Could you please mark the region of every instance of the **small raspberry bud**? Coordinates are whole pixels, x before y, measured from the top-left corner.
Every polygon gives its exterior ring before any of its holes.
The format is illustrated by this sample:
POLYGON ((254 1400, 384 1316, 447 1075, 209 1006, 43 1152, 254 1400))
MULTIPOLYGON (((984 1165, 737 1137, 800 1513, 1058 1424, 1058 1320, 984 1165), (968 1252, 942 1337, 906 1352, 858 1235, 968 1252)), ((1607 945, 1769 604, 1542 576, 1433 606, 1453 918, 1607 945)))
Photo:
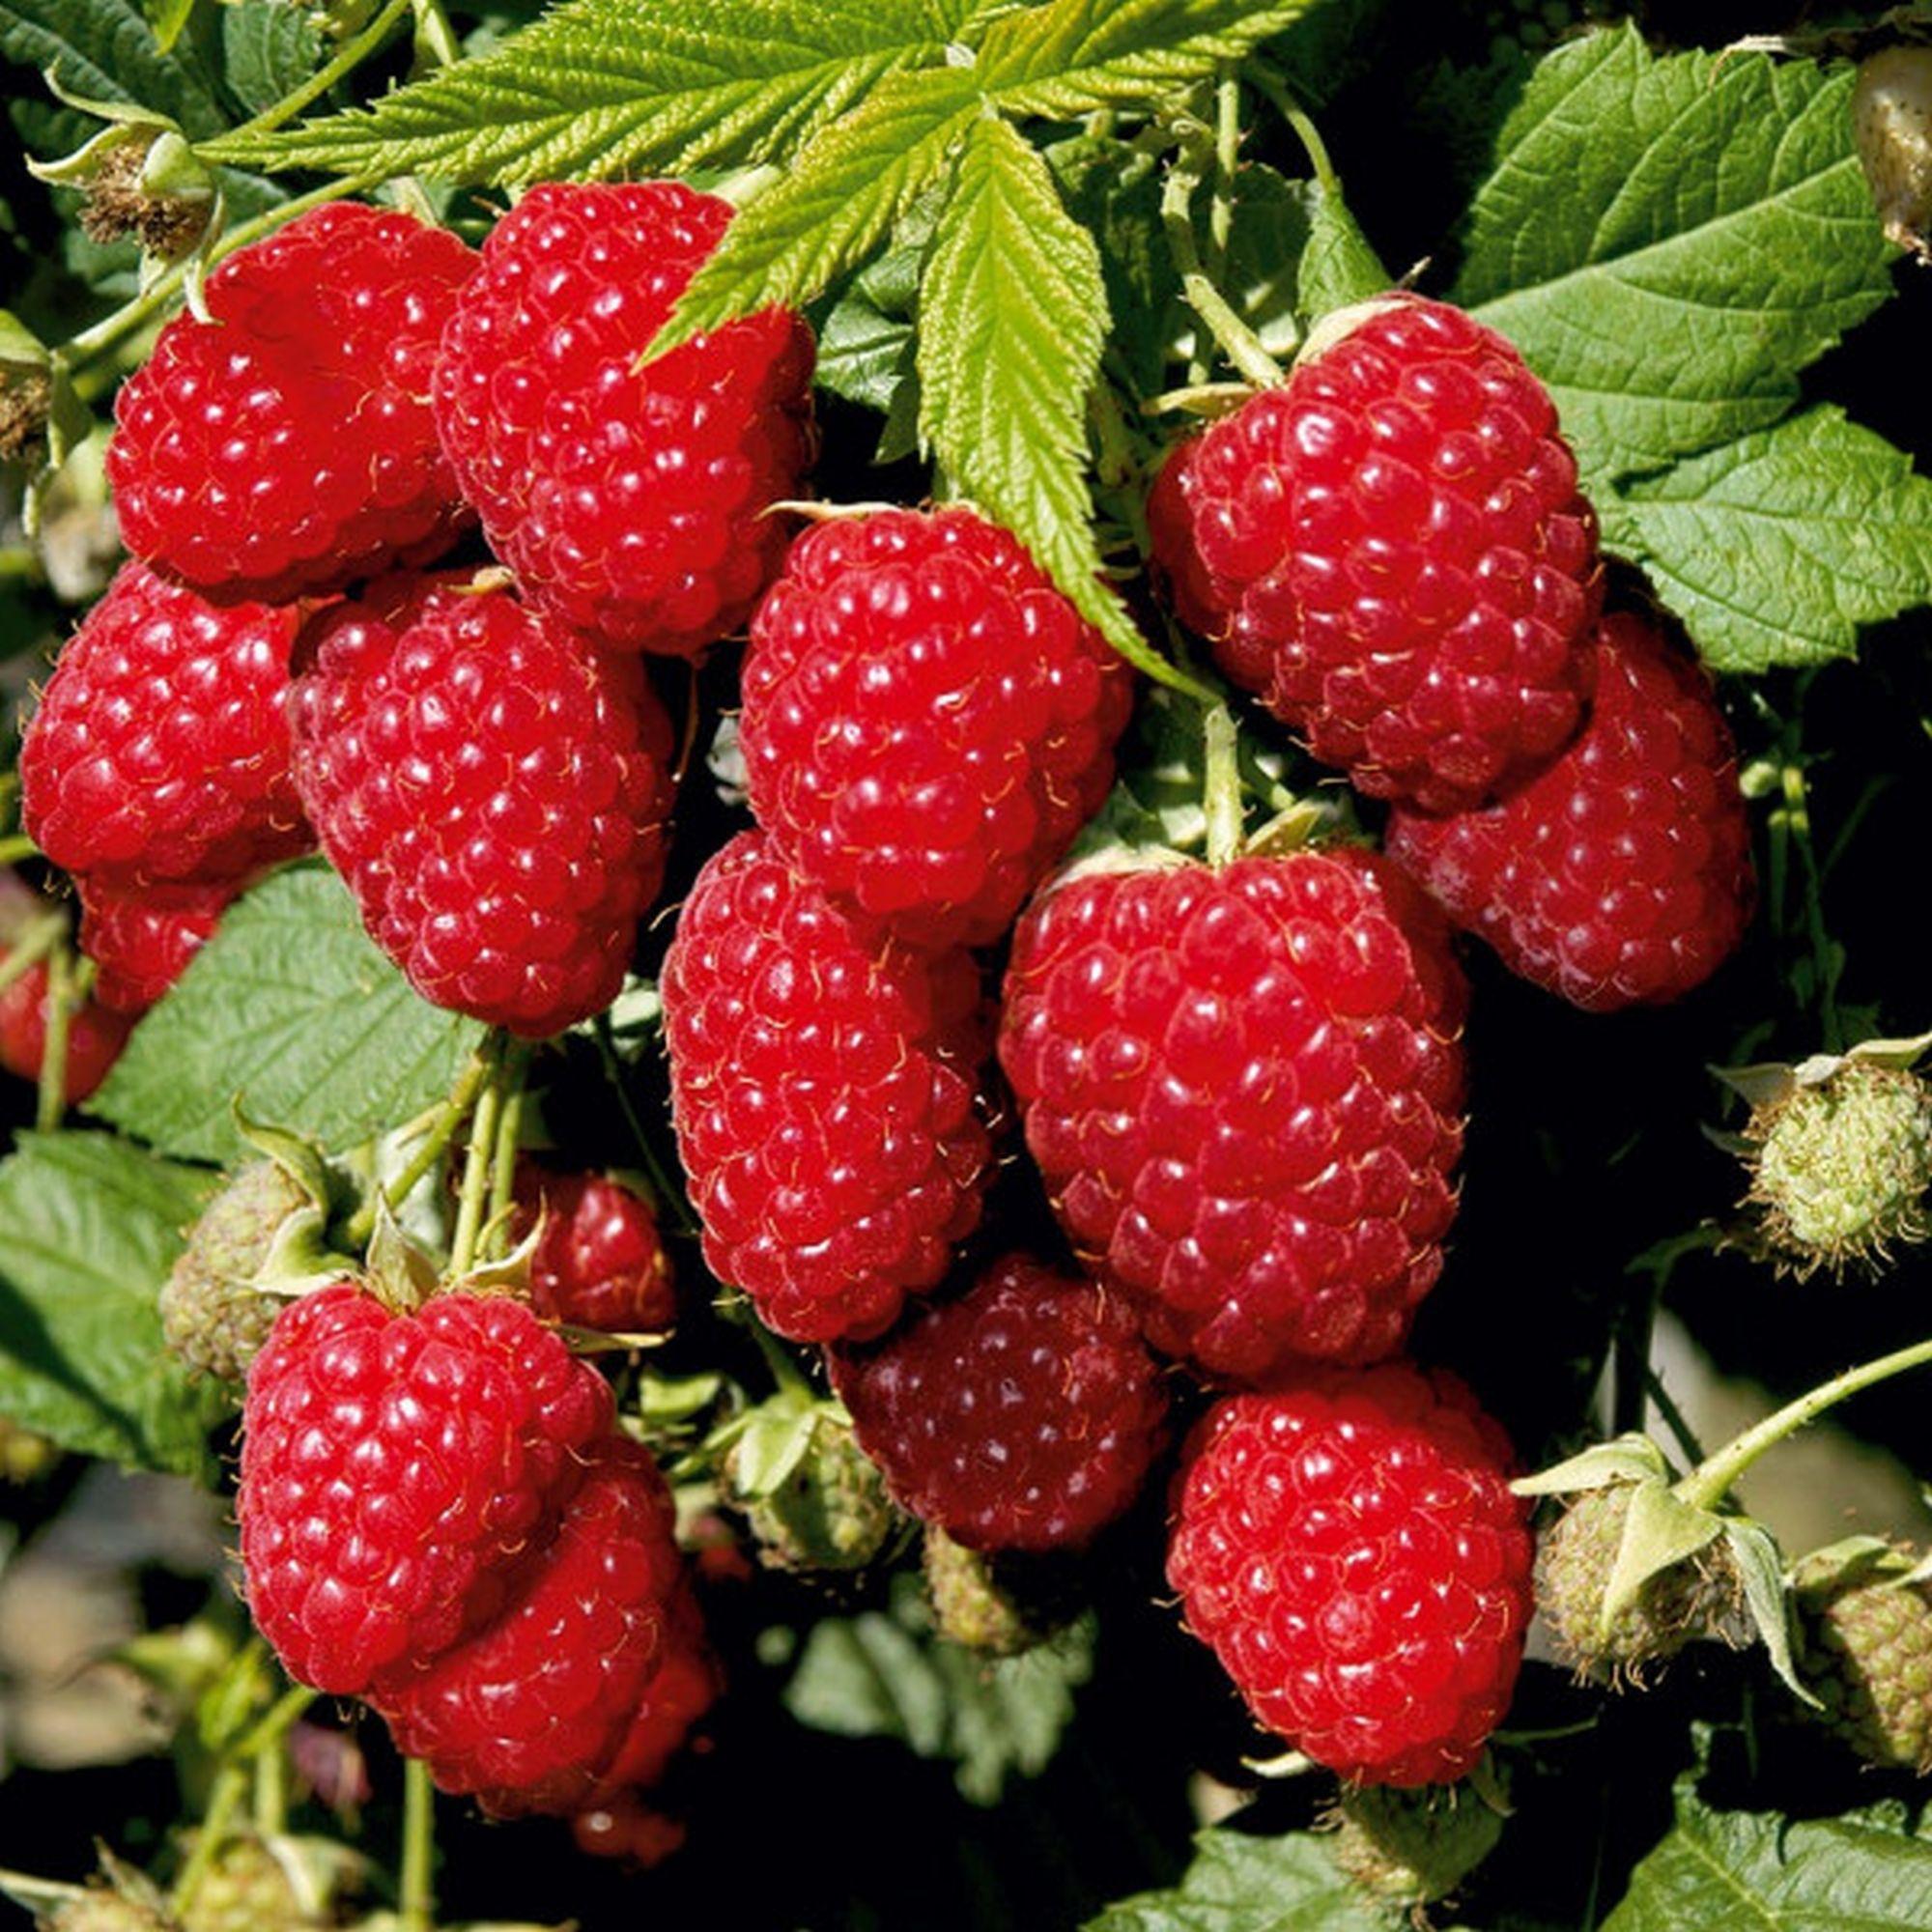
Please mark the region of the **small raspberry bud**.
POLYGON ((198 192, 191 185, 186 192, 159 185, 159 177, 193 171, 192 155, 179 134, 164 132, 152 143, 140 138, 108 147, 89 180, 79 220, 89 240, 104 244, 128 236, 137 237, 144 253, 171 262, 185 254, 205 233, 213 208, 213 182, 198 192))
POLYGON ((1899 45, 1872 55, 1861 65, 1850 107, 1858 152, 1888 239, 1925 257, 1928 253, 1927 229, 1932 226, 1932 46, 1899 45))
POLYGON ((924 1576, 938 1634, 949 1641, 992 1659, 1018 1656, 1047 1640, 1068 1621, 1066 1607, 1053 1588, 1040 1589, 1025 1559, 1003 1557, 967 1548, 930 1525, 925 1532, 923 1548, 924 1576))
POLYGON ((795 1572, 862 1570, 876 1558, 899 1520, 880 1470, 857 1443, 851 1428, 835 1420, 837 1411, 820 1408, 812 1426, 810 1445, 779 1482, 769 1489, 747 1489, 742 1441, 728 1453, 724 1469, 731 1500, 741 1508, 758 1546, 760 1560, 769 1567, 795 1572))
POLYGON ((1870 1538, 1807 1555, 1792 1576, 1799 1622, 1797 1659, 1800 1678, 1824 1706, 1820 1719, 1867 1764, 1932 1776, 1932 1583, 1921 1574, 1917 1552, 1888 1548, 1870 1538))
POLYGON ((314 1208, 306 1189, 273 1160, 262 1160, 245 1167, 209 1203, 160 1293, 159 1303, 164 1338, 172 1352, 191 1368, 224 1380, 241 1381, 265 1342, 284 1302, 257 1286, 258 1277, 289 1217, 314 1208))
MULTIPOLYGON (((301 1867, 294 1864, 294 1851, 286 1861, 270 1845, 250 1834, 229 1837, 202 1876, 187 1906, 181 1913, 182 1932, 311 1932, 325 1923, 313 1908, 301 1867)), ((192 1842, 184 1849, 191 1856, 192 1842)))
POLYGON ((1841 1276, 1848 1268, 1874 1268, 1895 1245, 1923 1241, 1929 1230, 1920 1207, 1932 1179, 1932 1085, 1909 1070, 1853 1056, 1815 1064, 1796 1069, 1785 1093, 1756 1108, 1745 1131, 1751 1182, 1747 1204, 1756 1209, 1758 1240, 1778 1265, 1803 1279, 1821 1269, 1841 1276))
POLYGON ((1503 1832, 1504 1816, 1467 1785, 1406 1790, 1376 1785, 1345 1792, 1329 1821, 1333 1833, 1324 1842, 1335 1863, 1371 1904, 1410 1913, 1446 1899, 1493 1850, 1503 1832))
POLYGON ((24 456, 43 440, 51 410, 52 384, 46 369, 16 365, 0 358, 0 464, 7 464, 24 456))
POLYGON ((530 1272, 531 1303, 547 1320, 620 1335, 668 1330, 678 1313, 668 1259, 651 1207, 632 1188, 608 1175, 555 1173, 529 1159, 520 1159, 516 1174, 512 1234, 520 1241, 542 1222, 530 1272))
POLYGON ((0 1482, 22 1485, 36 1481, 52 1469, 60 1460, 61 1450, 51 1441, 0 1414, 0 1482))

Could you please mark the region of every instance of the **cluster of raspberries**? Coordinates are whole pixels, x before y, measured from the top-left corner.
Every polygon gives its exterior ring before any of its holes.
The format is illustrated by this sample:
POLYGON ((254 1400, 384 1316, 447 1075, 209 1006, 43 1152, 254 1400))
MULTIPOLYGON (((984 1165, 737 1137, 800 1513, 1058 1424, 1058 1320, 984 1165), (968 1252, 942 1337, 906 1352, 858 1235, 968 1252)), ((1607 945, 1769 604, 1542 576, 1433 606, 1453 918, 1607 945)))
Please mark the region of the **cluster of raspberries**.
MULTIPOLYGON (((1013 538, 969 507, 824 512, 795 540, 780 516, 810 458, 810 336, 795 316, 755 315, 639 368, 639 357, 728 217, 720 202, 661 184, 533 189, 474 255, 404 215, 343 205, 306 216, 209 278, 213 325, 179 321, 122 396, 109 473, 137 556, 66 653, 35 722, 23 773, 28 828, 90 891, 214 892, 315 839, 354 890, 369 929, 427 999, 535 1037, 597 1013, 615 995, 664 864, 674 742, 639 653, 695 656, 750 618, 738 730, 754 825, 708 857, 680 910, 661 980, 675 1131, 711 1269, 782 1337, 813 1345, 898 1502, 971 1551, 1079 1550, 1128 1511, 1164 1451, 1176 1362, 1216 1393, 1186 1440, 1173 1489, 1169 1577, 1260 1721, 1352 1780, 1411 1786, 1462 1776, 1509 1704, 1530 1608, 1530 1538, 1502 1435, 1461 1383, 1400 1359, 1415 1307, 1440 1275, 1463 1129, 1465 988, 1448 920, 1481 933, 1522 974, 1591 1009, 1676 997, 1712 972, 1745 925, 1751 879, 1730 740, 1702 675, 1642 616, 1604 613, 1594 523, 1547 394, 1502 339, 1444 305, 1398 296, 1330 324, 1293 372, 1174 455, 1149 503, 1158 578, 1231 677, 1393 813, 1386 854, 1347 842, 1203 862, 1161 851, 1067 859, 1109 789, 1132 674, 1013 538), (980 1222, 1014 1122, 1065 1245, 1019 1252, 980 1222), (498 566, 429 572, 476 519, 498 566)), ((257 1621, 304 1682, 369 1698, 444 1783, 504 1812, 598 1806, 657 1764, 662 1672, 681 1657, 676 1712, 704 1702, 657 1474, 612 1436, 606 1386, 523 1307, 452 1293, 400 1315, 346 1283, 294 1304, 252 1368, 242 1485, 243 1550, 257 1621)))

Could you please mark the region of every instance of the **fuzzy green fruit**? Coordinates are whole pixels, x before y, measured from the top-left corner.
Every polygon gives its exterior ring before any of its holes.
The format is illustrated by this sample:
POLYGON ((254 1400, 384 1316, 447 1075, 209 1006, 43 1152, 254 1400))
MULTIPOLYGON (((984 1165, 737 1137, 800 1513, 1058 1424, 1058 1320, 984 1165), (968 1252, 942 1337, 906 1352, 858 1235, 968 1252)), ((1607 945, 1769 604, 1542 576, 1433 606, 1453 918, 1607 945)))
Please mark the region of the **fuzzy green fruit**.
POLYGON ((40 1921, 43 1932, 185 1932, 179 1924, 160 1912, 113 1890, 93 1890, 59 1907, 52 1916, 40 1921))
POLYGON ((1494 1848, 1504 1828, 1501 1814, 1466 1786, 1409 1789, 1372 1787, 1344 1793, 1330 1820, 1334 1830, 1326 1842, 1335 1864, 1371 1902, 1409 1913, 1447 1898, 1494 1848))
POLYGON ((1911 1553, 1867 1546, 1847 1554, 1836 1549, 1816 1552, 1799 1563, 1793 1577, 1799 1636, 1797 1662, 1802 1680, 1825 1707, 1816 1717, 1869 1764, 1932 1776, 1932 1585, 1911 1579, 1915 1559, 1911 1553))
POLYGON ((1893 1245, 1925 1238, 1921 1201, 1932 1180, 1932 1086, 1909 1071, 1847 1057, 1822 1083, 1799 1085, 1754 1114, 1746 1133, 1753 1180, 1748 1201, 1758 1208, 1762 1244, 1779 1264, 1804 1278, 1822 1267, 1835 1273, 1881 1259, 1893 1245))
POLYGON ((159 1303, 165 1340, 171 1351, 187 1366, 229 1382, 242 1381, 283 1304, 277 1296, 262 1292, 256 1283, 286 1222, 312 1206, 308 1191, 276 1162, 264 1159, 242 1169, 209 1204, 161 1292, 159 1303))
POLYGON ((1020 1566, 1010 1564, 997 1568, 995 1558, 968 1549, 929 1525, 924 1536, 924 1572, 939 1634, 961 1646, 994 1658, 1013 1657, 1037 1646, 1063 1625, 1065 1619, 1048 1614, 1015 1591, 1009 1576, 1001 1573, 1020 1566))
POLYGON ((1927 231, 1932 225, 1932 46, 1896 46, 1871 56, 1861 64, 1852 98, 1854 132, 1859 155, 1888 239, 1923 256, 1928 253, 1927 231))
MULTIPOLYGON (((849 1428, 822 1422, 815 1428, 810 1447, 774 1491, 759 1496, 734 1495, 758 1544, 761 1560, 769 1567, 795 1572, 860 1570, 875 1559, 898 1521, 879 1469, 859 1447, 849 1428)), ((733 1479, 736 1452, 725 1464, 727 1484, 733 1479)))

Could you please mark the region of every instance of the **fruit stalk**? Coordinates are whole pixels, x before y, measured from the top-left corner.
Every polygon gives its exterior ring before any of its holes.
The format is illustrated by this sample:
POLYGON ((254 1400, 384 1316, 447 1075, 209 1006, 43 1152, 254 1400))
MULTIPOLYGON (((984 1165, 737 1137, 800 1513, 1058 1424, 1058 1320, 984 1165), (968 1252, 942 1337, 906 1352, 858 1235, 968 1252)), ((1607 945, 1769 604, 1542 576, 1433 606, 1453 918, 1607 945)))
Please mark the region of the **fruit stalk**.
POLYGON ((369 25, 310 79, 237 129, 228 139, 270 132, 304 111, 311 103, 327 95, 334 85, 384 45, 395 28, 412 13, 412 0, 389 0, 369 25))
MULTIPOLYGON (((439 1159, 474 1106, 488 1068, 481 1052, 470 1061, 450 1094, 433 1118, 414 1154, 384 1192, 391 1210, 398 1210, 439 1159)), ((348 1223, 344 1235, 354 1248, 365 1246, 375 1229, 377 1194, 374 1190, 348 1223)))
POLYGON ((48 956, 45 1009, 45 1037, 37 1093, 36 1129, 46 1134, 58 1128, 67 1104, 67 1060, 71 1018, 82 993, 75 981, 72 955, 64 944, 56 946, 48 956))
POLYGON ((434 1921, 433 1871, 435 1841, 435 1792, 427 1764, 412 1758, 405 1765, 403 1837, 398 1898, 401 1932, 432 1932, 434 1921))
POLYGON ((472 1115, 456 1224, 452 1236, 449 1274, 457 1278, 469 1270, 475 1262, 494 1168, 497 1130, 504 1099, 505 1036, 497 1030, 483 1044, 478 1056, 485 1068, 484 1082, 472 1115))
POLYGON ((1236 370, 1259 387, 1278 386, 1283 373, 1257 334, 1245 325, 1211 281, 1202 262, 1193 228, 1190 206, 1201 177, 1194 148, 1201 130, 1192 123, 1182 123, 1184 147, 1171 165, 1161 199, 1162 228, 1181 282, 1183 296, 1236 370))
POLYGON ((169 1898, 171 1916, 184 1918, 227 1839, 231 1823, 247 1788, 247 1776, 240 1762, 229 1762, 217 1775, 200 1829, 195 1833, 193 1851, 178 1877, 169 1898))

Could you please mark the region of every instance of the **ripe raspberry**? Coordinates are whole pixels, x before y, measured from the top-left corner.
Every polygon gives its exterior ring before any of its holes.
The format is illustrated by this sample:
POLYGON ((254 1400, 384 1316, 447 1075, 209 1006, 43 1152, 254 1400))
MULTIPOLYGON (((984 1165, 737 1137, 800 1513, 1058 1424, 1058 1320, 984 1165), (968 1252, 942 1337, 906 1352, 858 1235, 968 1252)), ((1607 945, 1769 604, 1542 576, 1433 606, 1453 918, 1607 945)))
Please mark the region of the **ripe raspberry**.
POLYGON ((704 866, 682 910, 661 979, 677 1140, 702 1223, 706 1260, 720 1279, 748 1293, 766 1323, 795 1342, 867 1338, 889 1326, 907 1294, 934 1287, 978 1218, 992 1161, 988 1134, 975 1107, 984 1031, 977 969, 967 954, 920 955, 866 939, 755 833, 736 837, 704 866))
POLYGON ((518 1163, 512 1234, 521 1242, 545 1216, 531 1266, 531 1296, 538 1313, 550 1320, 614 1333, 653 1332, 672 1326, 677 1310, 669 1264, 650 1207, 635 1191, 604 1174, 556 1174, 526 1159, 518 1163))
POLYGON ((1797 1665, 1806 1687, 1825 1706, 1819 1719, 1867 1764, 1932 1776, 1932 1586, 1909 1580, 1919 1553, 1860 1544, 1814 1552, 1797 1565, 1793 1577, 1797 1615, 1797 1665))
POLYGON ((1293 1356, 1363 1363, 1399 1347, 1415 1304, 1436 1280, 1456 1201, 1449 1178, 1461 1149, 1463 1068, 1459 1037, 1465 992, 1438 920, 1394 867, 1360 849, 1343 848, 1240 860, 1219 870, 1196 864, 1073 869, 1037 898, 1018 925, 1006 982, 1000 1054, 1056 1210, 1083 1259, 1138 1303, 1151 1342, 1218 1375, 1258 1380, 1293 1356))
POLYGON ((443 445, 497 554, 511 565, 531 601, 614 648, 694 656, 742 623, 781 561, 787 536, 782 520, 763 514, 773 502, 796 495, 810 451, 811 334, 798 316, 776 308, 729 325, 637 371, 636 362, 726 227, 730 206, 673 182, 629 185, 547 184, 531 188, 485 241, 482 269, 455 305, 435 375, 435 415, 443 445))
POLYGON ((273 1160, 263 1159, 242 1168, 208 1204, 160 1292, 159 1305, 164 1340, 172 1353, 190 1368, 228 1381, 241 1381, 268 1338, 284 1302, 257 1286, 258 1278, 289 1218, 313 1207, 308 1190, 273 1160))
POLYGON ((832 1386, 851 1412, 860 1444, 884 1470, 895 1495, 904 1508, 970 1548, 1044 1550, 1083 1546, 1132 1503, 1161 1444, 1167 1397, 1129 1308, 1087 1281, 1068 1278, 1021 1254, 1002 1259, 958 1299, 918 1308, 901 1327, 870 1349, 831 1352, 832 1386))
POLYGON ((1642 618, 1619 613, 1605 619, 1595 634, 1596 693, 1589 723, 1575 744, 1542 774, 1489 810, 1439 819, 1399 809, 1389 824, 1388 849, 1462 924, 1486 940, 1513 972, 1595 1012, 1677 999, 1708 978, 1735 948, 1747 922, 1754 894, 1747 816, 1738 785, 1732 739, 1702 672, 1642 618))
POLYGON ((454 236, 400 213, 344 202, 321 208, 228 259, 207 279, 207 303, 216 327, 182 315, 164 329, 150 359, 121 389, 106 465, 125 539, 136 554, 213 594, 278 601, 336 588, 398 562, 423 563, 445 552, 469 517, 440 447, 427 399, 438 343, 457 291, 474 270, 476 256, 454 236))
MULTIPOLYGON (((29 1082, 39 1081, 44 1058, 48 1026, 49 976, 45 962, 37 962, 0 991, 0 1068, 29 1082)), ((109 1009, 91 997, 70 1015, 64 1073, 64 1097, 70 1106, 85 1101, 99 1089, 125 1046, 134 1016, 109 1009)))
POLYGON ((76 882, 82 912, 77 944, 96 966, 95 997, 110 1010, 137 1016, 160 1000, 181 978, 193 956, 212 936, 238 889, 233 883, 126 889, 81 876, 76 882))
POLYGON ((1839 1276, 1852 1267, 1875 1271, 1895 1245, 1918 1243, 1928 1236, 1922 1202, 1932 1183, 1932 1083, 1902 1067, 1846 1056, 1817 1080, 1794 1072, 1788 1092, 1755 1110, 1746 1130, 1752 1184, 1748 1202, 1757 1211, 1757 1239, 1779 1266, 1805 1278, 1822 1267, 1839 1276))
POLYGON ((1208 568, 1196 542, 1191 499, 1197 488, 1194 469, 1203 447, 1203 434, 1197 433, 1185 438, 1170 450, 1151 486, 1145 505, 1151 542, 1150 568, 1164 597, 1184 625, 1212 643, 1215 663, 1239 690, 1264 696, 1271 681, 1274 653, 1273 639, 1232 623, 1214 578, 1208 568))
POLYGON ((313 842, 289 775, 289 659, 301 612, 248 602, 218 609, 136 562, 126 565, 70 640, 25 734, 20 758, 22 823, 48 858, 71 872, 125 887, 238 881, 265 866, 303 851, 313 842))
POLYGON ((1509 1442, 1455 1378, 1395 1361, 1361 1372, 1313 1371, 1273 1390, 1221 1400, 1196 1428, 1177 1488, 1167 1572, 1193 1634, 1209 1643, 1259 1721, 1326 1768, 1367 1785, 1448 1782, 1469 1771, 1509 1704, 1531 1609, 1531 1540, 1522 1504, 1509 1492, 1509 1442))
POLYGON ((669 1602, 664 1659, 651 1677, 615 1755, 608 1762, 592 1804, 613 1804, 624 1791, 659 1785, 695 1726, 716 1701, 724 1687, 723 1673, 710 1647, 696 1600, 688 1586, 681 1584, 669 1602))
POLYGON ((511 1297, 440 1294, 413 1315, 399 1315, 345 1279, 286 1306, 249 1374, 238 1510, 250 1613, 292 1675, 327 1693, 356 1695, 384 1668, 427 1662, 495 1618, 514 1593, 518 1575, 505 1556, 540 1535, 578 1487, 586 1451, 611 1430, 610 1387, 511 1297))
POLYGON ((327 854, 355 892, 367 927, 427 1000, 533 1037, 555 1033, 603 1009, 617 993, 632 953, 638 918, 661 883, 673 752, 671 724, 635 662, 611 658, 499 590, 472 590, 461 576, 392 577, 322 614, 302 636, 293 705, 296 782, 327 854))
POLYGON ((1402 295, 1330 320, 1343 333, 1304 352, 1285 386, 1258 393, 1173 465, 1167 493, 1150 508, 1158 564, 1236 683, 1257 690, 1322 762, 1345 767, 1358 789, 1439 811, 1470 808, 1546 763, 1576 732, 1587 695, 1587 661, 1577 650, 1602 596, 1594 517, 1577 491, 1576 461, 1558 434, 1552 401, 1508 341, 1452 306, 1402 295))
POLYGON ((802 872, 845 910, 915 946, 986 945, 1004 934, 1032 890, 1105 799, 1113 779, 1112 751, 1131 709, 1131 671, 1008 534, 966 508, 890 510, 821 524, 798 540, 755 617, 744 668, 739 736, 753 813, 802 872))
POLYGON ((494 1815, 569 1814, 593 1800, 606 1769, 623 1747, 647 1687, 668 1654, 670 1605, 681 1580, 669 1490, 643 1450, 613 1435, 587 1452, 582 1481, 550 1539, 532 1550, 520 1568, 518 1586, 486 1628, 428 1662, 396 1663, 378 1677, 369 1697, 389 1724, 399 1749, 426 1761, 438 1785, 446 1792, 476 1796, 494 1815))
POLYGON ((1642 1685, 1647 1668, 1676 1656, 1688 1643, 1700 1638, 1727 1638, 1743 1588, 1723 1538, 1646 1577, 1634 1599, 1606 1620, 1603 1612, 1628 1522, 1634 1484, 1618 1482, 1579 1492, 1541 1538, 1535 1572, 1536 1600, 1557 1658, 1580 1677, 1642 1685))

